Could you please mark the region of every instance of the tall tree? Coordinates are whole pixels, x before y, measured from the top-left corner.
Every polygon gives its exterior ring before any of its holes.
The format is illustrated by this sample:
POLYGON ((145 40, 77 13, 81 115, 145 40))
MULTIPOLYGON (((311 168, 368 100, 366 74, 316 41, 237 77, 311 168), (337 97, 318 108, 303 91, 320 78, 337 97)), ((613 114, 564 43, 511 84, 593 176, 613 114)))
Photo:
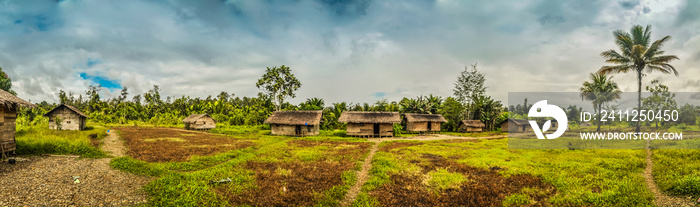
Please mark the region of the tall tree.
MULTIPOLYGON (((657 112, 661 111, 663 113, 664 110, 677 110, 677 104, 675 100, 675 93, 671 93, 666 85, 660 84, 658 80, 654 80, 650 83, 655 87, 646 86, 647 91, 651 92, 650 96, 643 98, 642 103, 643 101, 643 109, 650 110, 657 112)), ((659 123, 659 119, 654 120, 657 128, 659 123)))
POLYGON ((0 89, 4 90, 14 95, 17 95, 16 92, 15 92, 11 89, 12 85, 10 77, 3 71, 1 67, 0 68, 0 89))
POLYGON ((590 76, 591 80, 584 82, 582 87, 579 89, 581 98, 592 102, 594 109, 594 113, 598 113, 597 122, 597 131, 600 131, 601 124, 600 121, 601 117, 600 116, 602 106, 604 103, 616 100, 620 98, 621 92, 618 86, 615 82, 611 80, 612 76, 609 77, 605 75, 601 74, 591 73, 590 76))
POLYGON ((467 66, 461 73, 458 79, 455 83, 455 87, 453 91, 454 98, 465 106, 465 119, 470 119, 469 115, 471 114, 469 111, 471 107, 470 106, 473 101, 474 97, 478 97, 485 94, 486 87, 484 85, 485 79, 485 75, 477 70, 477 64, 471 65, 471 71, 467 66))
MULTIPOLYGON (((604 66, 597 72, 601 74, 636 72, 638 83, 638 110, 641 110, 642 105, 641 101, 642 79, 644 75, 644 68, 648 72, 657 71, 668 74, 673 73, 678 77, 678 72, 673 66, 669 64, 672 60, 680 59, 674 55, 664 55, 665 51, 661 49, 666 41, 667 42, 672 36, 667 36, 650 43, 651 35, 651 27, 649 24, 645 29, 640 25, 636 25, 631 28, 630 33, 620 30, 614 31, 615 42, 621 51, 621 54, 613 49, 601 53, 607 63, 616 64, 612 66, 604 66)), ((637 121, 636 132, 640 132, 640 123, 637 121)))
POLYGON ((294 92, 300 88, 301 84, 297 78, 291 73, 291 69, 283 64, 282 66, 273 68, 267 67, 266 72, 258 81, 256 84, 256 86, 266 92, 272 99, 276 101, 276 110, 279 111, 286 97, 294 98, 297 95, 294 92))

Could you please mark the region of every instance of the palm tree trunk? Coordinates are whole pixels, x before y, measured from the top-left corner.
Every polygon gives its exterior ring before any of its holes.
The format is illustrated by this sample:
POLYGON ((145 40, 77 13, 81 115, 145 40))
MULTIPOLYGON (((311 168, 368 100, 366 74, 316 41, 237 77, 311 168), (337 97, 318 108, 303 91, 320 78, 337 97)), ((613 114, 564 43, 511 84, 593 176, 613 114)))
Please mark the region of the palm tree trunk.
MULTIPOLYGON (((638 115, 641 111, 641 95, 642 77, 642 69, 644 68, 639 68, 637 69, 638 81, 638 107, 637 109, 638 115)), ((636 131, 634 132, 639 133, 640 131, 640 123, 638 120, 636 123, 636 131)))
POLYGON ((600 132, 601 126, 601 118, 602 120, 601 113, 601 105, 603 104, 599 103, 598 104, 597 109, 598 113, 597 126, 598 124, 597 128, 597 132, 600 132))

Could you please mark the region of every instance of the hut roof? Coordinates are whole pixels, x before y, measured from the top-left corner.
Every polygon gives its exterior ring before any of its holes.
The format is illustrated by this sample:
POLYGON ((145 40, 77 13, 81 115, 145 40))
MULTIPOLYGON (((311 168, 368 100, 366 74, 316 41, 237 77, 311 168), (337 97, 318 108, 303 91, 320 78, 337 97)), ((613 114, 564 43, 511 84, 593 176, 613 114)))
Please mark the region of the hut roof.
POLYGON ((44 116, 48 116, 58 109, 64 107, 65 107, 81 116, 86 118, 89 117, 82 112, 76 108, 72 106, 64 104, 62 104, 58 106, 51 110, 45 114, 44 115, 44 116))
POLYGON ((339 118, 337 122, 354 123, 400 123, 401 119, 398 112, 379 112, 357 111, 344 111, 339 118))
MULTIPOLYGON (((183 120, 184 123, 193 123, 200 119, 204 117, 208 117, 212 119, 213 121, 213 119, 210 115, 206 114, 193 114, 183 120)), ((215 120, 214 121, 215 123, 215 120)))
POLYGON ((423 114, 409 113, 405 113, 404 115, 405 117, 407 122, 439 122, 444 123, 448 121, 440 114, 423 114))
POLYGON ((36 107, 35 105, 21 99, 4 90, 0 89, 0 106, 4 106, 6 108, 11 108, 9 109, 18 108, 19 106, 32 107, 36 107))
POLYGON ((301 110, 297 111, 276 111, 264 122, 271 124, 296 125, 302 125, 306 124, 311 125, 319 125, 321 120, 322 114, 322 110, 301 110))
POLYGON ((485 124, 480 120, 463 120, 462 119, 461 124, 468 127, 485 127, 485 124))
POLYGON ((501 122, 501 124, 505 122, 508 122, 509 121, 514 123, 518 125, 529 125, 529 122, 527 120, 523 119, 515 119, 509 118, 501 122))

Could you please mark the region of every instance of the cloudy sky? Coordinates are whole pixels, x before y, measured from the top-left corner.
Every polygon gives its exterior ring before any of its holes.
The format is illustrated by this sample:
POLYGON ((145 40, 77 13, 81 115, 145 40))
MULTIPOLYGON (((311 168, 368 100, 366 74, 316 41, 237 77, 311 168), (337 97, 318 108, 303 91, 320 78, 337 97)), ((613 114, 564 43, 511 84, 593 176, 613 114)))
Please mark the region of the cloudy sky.
MULTIPOLYGON (((430 94, 449 96, 459 73, 468 65, 478 63, 478 69, 486 74, 487 94, 507 104, 508 92, 576 91, 587 76, 605 64, 599 53, 615 47, 611 31, 622 29, 627 30, 635 24, 652 25, 652 39, 658 39, 666 35, 674 37, 665 47, 667 54, 676 54, 681 60, 673 62, 681 77, 654 73, 644 78, 646 83, 659 78, 675 92, 700 92, 700 1, 487 1, 417 0, 413 1, 385 0, 204 1, 81 1, 77 0, 51 1, 0 1, 0 66, 13 78, 13 88, 22 98, 37 102, 43 101, 56 102, 59 89, 83 93, 88 86, 100 83, 104 86, 103 97, 114 97, 121 87, 127 87, 132 96, 159 85, 163 96, 179 96, 204 97, 224 91, 241 96, 254 96, 260 91, 254 84, 267 67, 287 65, 302 83, 296 98, 289 101, 294 104, 311 97, 325 98, 327 104, 334 102, 372 102, 383 99, 393 100, 430 94)), ((619 74, 614 77, 624 91, 635 91, 635 75, 619 74)))

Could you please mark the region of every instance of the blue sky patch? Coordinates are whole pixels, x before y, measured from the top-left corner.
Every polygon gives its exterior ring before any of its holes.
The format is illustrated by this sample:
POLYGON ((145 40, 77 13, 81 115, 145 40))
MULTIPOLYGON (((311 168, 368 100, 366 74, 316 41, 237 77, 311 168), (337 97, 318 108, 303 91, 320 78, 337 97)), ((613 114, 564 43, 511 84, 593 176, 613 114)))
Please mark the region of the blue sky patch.
POLYGON ((79 76, 85 80, 89 80, 93 82, 100 85, 105 88, 110 89, 108 90, 112 91, 115 89, 122 89, 122 87, 119 81, 110 79, 107 77, 102 76, 98 75, 93 76, 85 73, 80 73, 79 76))
POLYGON ((386 93, 384 92, 376 92, 372 95, 375 97, 380 98, 384 98, 382 97, 386 96, 386 93))
POLYGON ((102 62, 101 60, 97 59, 88 58, 86 64, 89 69, 91 67, 102 62))

